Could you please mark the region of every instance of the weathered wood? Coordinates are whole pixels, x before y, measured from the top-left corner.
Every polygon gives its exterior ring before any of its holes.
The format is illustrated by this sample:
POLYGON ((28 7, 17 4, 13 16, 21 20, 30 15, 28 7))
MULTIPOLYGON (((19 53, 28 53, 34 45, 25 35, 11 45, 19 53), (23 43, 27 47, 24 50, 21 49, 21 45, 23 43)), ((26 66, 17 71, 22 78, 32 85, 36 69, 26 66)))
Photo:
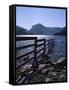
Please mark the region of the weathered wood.
POLYGON ((39 52, 44 50, 44 47, 40 49, 35 53, 39 53, 39 52))
MULTIPOLYGON (((19 40, 35 40, 35 42, 36 43, 32 44, 29 45, 16 48, 17 49, 23 49, 28 47, 35 46, 35 49, 34 50, 24 54, 17 56, 16 59, 22 58, 23 57, 34 52, 34 58, 36 62, 37 60, 36 59, 40 57, 38 56, 37 58, 37 53, 41 52, 42 50, 44 54, 45 54, 45 50, 47 48, 50 49, 48 48, 52 47, 52 45, 53 43, 51 42, 55 40, 51 39, 46 41, 45 39, 39 39, 38 41, 36 37, 15 37, 19 40), (37 51, 36 49, 41 46, 44 45, 44 47, 40 49, 37 51), (45 45, 46 45, 45 42, 49 42, 48 43, 49 46, 47 47, 45 48, 45 45), (37 46, 37 42, 42 42, 43 40, 43 43, 38 45, 37 46), (44 50, 44 51, 43 51, 43 50, 44 50)), ((19 65, 19 67, 22 65, 26 64, 25 63, 21 63, 23 64, 19 65)), ((33 59, 32 57, 30 60, 33 59)), ((49 51, 48 50, 48 52, 49 52, 49 51)), ((28 59, 28 61, 29 61, 29 60, 28 59)), ((26 62, 27 62, 27 61, 26 60, 26 62)))
POLYGON ((44 40, 44 55, 45 53, 45 38, 44 40))
POLYGON ((20 35, 17 35, 16 37, 16 41, 20 41, 27 40, 34 40, 38 38, 36 37, 25 37, 24 35, 24 37, 20 35))
POLYGON ((16 47, 16 50, 18 50, 30 47, 35 46, 35 44, 31 44, 29 45, 18 47, 16 47))
POLYGON ((45 44, 43 43, 38 45, 37 44, 37 48, 45 44))
POLYGON ((34 57, 33 66, 33 71, 35 71, 35 73, 38 67, 37 55, 36 51, 37 53, 37 40, 36 38, 34 43, 35 43, 34 53, 34 57))
POLYGON ((37 42, 41 42, 45 40, 46 39, 38 39, 37 42))
POLYGON ((20 68, 21 67, 27 63, 28 62, 32 60, 33 59, 35 58, 33 57, 29 59, 22 63, 17 66, 16 65, 16 69, 20 68))
POLYGON ((34 50, 31 51, 27 53, 16 56, 16 59, 18 59, 28 55, 34 52, 34 50))
MULTIPOLYGON (((16 66, 16 70, 17 70, 30 61, 33 60, 33 64, 32 64, 32 73, 31 73, 31 70, 30 73, 29 73, 30 75, 27 76, 27 75, 25 79, 22 78, 22 80, 21 81, 19 77, 17 81, 19 81, 19 83, 24 83, 27 79, 29 83, 31 79, 33 78, 33 76, 36 74, 33 74, 33 72, 37 73, 37 70, 38 70, 38 59, 42 54, 45 55, 46 49, 48 49, 48 53, 49 53, 49 50, 52 50, 54 46, 54 40, 53 39, 50 39, 51 40, 39 39, 39 40, 37 40, 37 37, 23 37, 22 36, 20 37, 18 36, 18 37, 16 37, 16 41, 23 41, 23 40, 34 40, 34 44, 30 44, 31 45, 21 46, 21 47, 17 47, 16 50, 24 49, 24 48, 28 48, 34 46, 34 50, 33 50, 24 54, 21 54, 22 55, 16 56, 16 60, 28 55, 34 53, 34 56, 31 58, 18 65, 18 66, 16 66), (43 45, 43 48, 40 49, 39 50, 37 50, 41 46, 43 45), (37 54, 39 54, 41 51, 44 51, 41 54, 37 56, 37 54), (42 43, 38 44, 38 42, 42 42, 42 43), (48 44, 45 43, 48 42, 48 44), (46 46, 48 46, 47 48, 46 46), (31 74, 30 73, 31 73, 31 74)), ((44 74, 46 72, 46 69, 43 71, 44 74)))

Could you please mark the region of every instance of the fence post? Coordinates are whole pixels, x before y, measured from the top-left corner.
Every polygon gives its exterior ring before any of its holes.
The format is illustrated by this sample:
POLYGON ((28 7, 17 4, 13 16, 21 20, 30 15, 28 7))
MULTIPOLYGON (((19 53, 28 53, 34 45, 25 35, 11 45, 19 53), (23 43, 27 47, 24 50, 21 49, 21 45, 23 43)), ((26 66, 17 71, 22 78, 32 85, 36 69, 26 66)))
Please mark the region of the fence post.
POLYGON ((44 56, 45 54, 45 38, 44 40, 44 56))
POLYGON ((50 41, 48 40, 48 55, 49 53, 50 46, 49 45, 50 45, 50 41))
POLYGON ((37 54, 37 36, 34 42, 35 43, 34 52, 34 56, 33 67, 33 71, 36 72, 38 67, 37 54))
MULTIPOLYGON (((37 36, 34 40, 34 45, 35 43, 34 50, 34 58, 32 66, 33 70, 33 74, 32 75, 36 73, 37 73, 38 68, 37 70, 38 66, 37 55, 36 50, 37 52, 37 36)), ((28 82, 29 84, 32 77, 31 75, 28 79, 28 82)))

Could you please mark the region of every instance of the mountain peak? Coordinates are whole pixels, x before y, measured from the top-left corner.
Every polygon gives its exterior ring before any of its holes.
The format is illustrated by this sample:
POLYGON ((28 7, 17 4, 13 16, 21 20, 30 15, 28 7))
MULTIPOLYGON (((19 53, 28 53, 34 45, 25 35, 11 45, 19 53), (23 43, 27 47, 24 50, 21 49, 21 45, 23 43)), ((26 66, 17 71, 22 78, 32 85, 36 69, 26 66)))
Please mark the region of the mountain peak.
POLYGON ((38 23, 32 26, 33 27, 46 27, 40 23, 38 23))
POLYGON ((43 35, 47 34, 46 29, 47 28, 43 25, 39 23, 34 25, 33 25, 30 31, 35 34, 39 35, 43 34, 43 35))

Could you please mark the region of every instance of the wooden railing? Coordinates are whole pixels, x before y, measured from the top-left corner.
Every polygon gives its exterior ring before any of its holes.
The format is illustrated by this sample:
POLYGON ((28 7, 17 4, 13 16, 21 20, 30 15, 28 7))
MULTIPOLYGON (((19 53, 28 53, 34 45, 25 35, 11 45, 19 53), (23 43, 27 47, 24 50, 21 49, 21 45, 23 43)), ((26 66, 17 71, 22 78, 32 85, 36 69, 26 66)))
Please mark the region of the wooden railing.
POLYGON ((34 40, 34 43, 33 44, 25 45, 26 46, 16 47, 16 53, 19 50, 27 48, 26 49, 28 48, 34 46, 34 50, 31 50, 32 51, 26 52, 27 53, 21 54, 16 56, 16 60, 19 60, 21 58, 28 55, 34 53, 33 57, 30 58, 30 59, 25 60, 24 62, 20 63, 19 65, 16 65, 16 70, 17 70, 23 66, 24 65, 28 62, 30 61, 33 60, 33 66, 32 67, 33 67, 33 69, 36 71, 38 66, 38 59, 42 54, 50 54, 52 51, 55 44, 55 40, 53 39, 46 40, 46 39, 37 39, 37 37, 16 37, 16 41, 26 41, 26 40, 34 40), (41 48, 41 46, 43 47, 41 48), (39 48, 39 49, 38 49, 39 48), (41 53, 40 52, 41 52, 41 53), (40 53, 40 54, 39 54, 40 53))
POLYGON ((25 46, 17 47, 16 46, 16 51, 22 49, 28 48, 34 46, 34 50, 32 50, 24 54, 23 54, 16 56, 16 60, 28 55, 32 53, 34 53, 34 57, 30 58, 30 60, 28 59, 29 60, 25 62, 16 67, 17 68, 23 65, 27 62, 33 59, 35 60, 33 61, 37 61, 34 59, 37 59, 40 55, 41 57, 41 54, 45 54, 46 53, 47 54, 51 53, 51 52, 53 48, 55 43, 54 39, 44 40, 46 39, 39 39, 39 40, 35 37, 16 37, 16 41, 30 40, 34 40, 34 44, 30 44, 25 46), (37 57, 37 54, 40 52, 43 51, 42 53, 37 57), (43 48, 40 48, 38 51, 37 49, 42 46, 43 46, 43 48), (41 42, 43 43, 40 44, 36 44, 40 42, 41 42))

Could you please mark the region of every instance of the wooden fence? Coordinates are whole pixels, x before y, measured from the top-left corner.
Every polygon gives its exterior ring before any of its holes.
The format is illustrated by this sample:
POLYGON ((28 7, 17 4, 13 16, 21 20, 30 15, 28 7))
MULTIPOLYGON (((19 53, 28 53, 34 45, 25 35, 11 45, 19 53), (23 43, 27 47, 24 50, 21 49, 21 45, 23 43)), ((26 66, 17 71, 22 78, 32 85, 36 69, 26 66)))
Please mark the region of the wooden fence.
POLYGON ((55 43, 54 39, 44 40, 46 39, 38 39, 38 41, 36 37, 16 37, 16 41, 30 40, 34 40, 34 44, 26 45, 27 46, 16 47, 16 51, 17 50, 28 48, 34 46, 35 47, 33 51, 32 49, 31 51, 24 54, 23 54, 16 56, 16 60, 21 58, 22 57, 26 56, 32 53, 34 53, 34 57, 33 57, 25 62, 17 66, 16 68, 18 68, 25 64, 29 61, 33 59, 34 59, 35 62, 37 62, 37 60, 41 55, 42 54, 48 53, 47 54, 51 53, 51 52, 53 48, 55 43), (43 51, 38 57, 37 56, 38 53, 40 52, 43 51), (40 47, 43 46, 43 48, 41 48, 37 51, 38 48, 40 47), (42 42, 42 43, 37 45, 38 42, 42 42))
POLYGON ((36 71, 38 66, 38 58, 43 54, 45 55, 45 54, 50 54, 52 52, 52 50, 55 44, 55 40, 53 39, 46 40, 46 39, 37 39, 37 37, 16 37, 16 41, 26 41, 26 40, 34 40, 34 43, 33 44, 25 45, 26 46, 16 47, 16 51, 21 50, 21 49, 25 49, 26 48, 26 49, 28 48, 34 46, 34 50, 31 50, 32 51, 26 52, 27 53, 21 54, 16 56, 16 60, 19 60, 21 58, 30 54, 34 53, 33 57, 31 57, 30 59, 28 59, 16 66, 16 70, 18 70, 21 67, 30 61, 33 60, 33 68, 36 71), (42 48, 41 47, 42 46, 42 48), (39 49, 38 49, 39 48, 39 49), (40 53, 41 52, 41 53, 40 53), (39 53, 40 53, 40 54, 39 53))

